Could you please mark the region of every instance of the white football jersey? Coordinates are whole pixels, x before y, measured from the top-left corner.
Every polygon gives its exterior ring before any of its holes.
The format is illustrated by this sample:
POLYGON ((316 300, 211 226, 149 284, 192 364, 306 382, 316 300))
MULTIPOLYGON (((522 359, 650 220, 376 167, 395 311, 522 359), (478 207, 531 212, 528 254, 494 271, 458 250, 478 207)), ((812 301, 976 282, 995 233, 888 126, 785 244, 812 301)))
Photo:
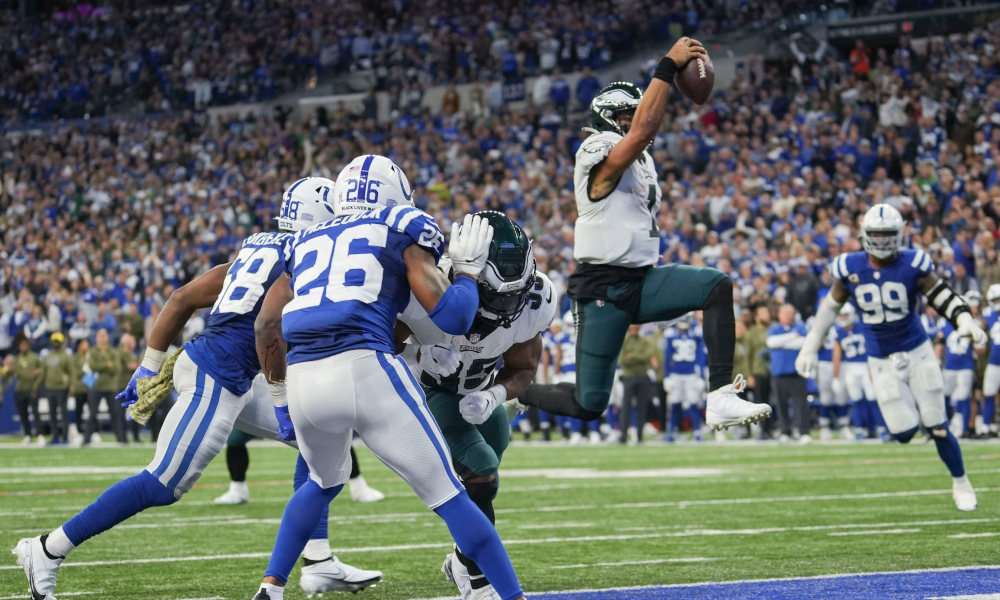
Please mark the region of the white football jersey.
POLYGON ((633 268, 654 265, 658 261, 660 241, 656 221, 661 199, 661 191, 651 156, 646 150, 624 173, 615 189, 604 200, 592 201, 588 196, 590 170, 606 159, 610 151, 624 137, 614 132, 602 132, 589 136, 577 150, 574 177, 575 195, 578 214, 575 229, 574 257, 577 261, 596 264, 606 264, 633 268))
POLYGON ((419 377, 421 385, 464 395, 487 388, 492 382, 494 372, 502 355, 513 346, 530 340, 547 329, 558 312, 558 299, 551 281, 539 271, 535 284, 529 292, 525 308, 509 328, 499 327, 484 337, 474 333, 467 336, 446 334, 436 326, 412 294, 408 306, 397 318, 410 328, 412 335, 408 342, 424 345, 433 344, 450 344, 459 349, 461 356, 461 364, 457 372, 449 377, 439 378, 428 373, 421 373, 419 377))

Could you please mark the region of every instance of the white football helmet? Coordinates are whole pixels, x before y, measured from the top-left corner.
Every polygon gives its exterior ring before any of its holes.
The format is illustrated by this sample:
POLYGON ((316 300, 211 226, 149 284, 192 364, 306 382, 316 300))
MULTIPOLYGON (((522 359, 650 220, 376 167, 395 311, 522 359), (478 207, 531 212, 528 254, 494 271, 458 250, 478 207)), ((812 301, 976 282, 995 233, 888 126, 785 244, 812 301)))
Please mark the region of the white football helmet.
POLYGON ((375 209, 399 205, 413 206, 410 185, 404 172, 392 161, 384 156, 374 155, 363 155, 355 159, 342 170, 338 177, 334 195, 334 207, 336 216, 363 214, 375 209))
POLYGON ((849 327, 855 323, 857 318, 856 310, 851 303, 847 303, 842 307, 837 319, 838 325, 843 328, 849 327))
POLYGON ((995 311, 1000 311, 1000 284, 993 284, 988 288, 986 298, 988 305, 995 311))
POLYGON ((878 258, 885 259, 891 258, 897 254, 903 243, 903 232, 905 225, 903 218, 897 209, 887 204, 876 204, 866 212, 861 225, 863 247, 867 253, 878 258))
POLYGON ((277 222, 280 230, 295 232, 299 231, 334 218, 334 208, 332 202, 332 198, 335 187, 335 182, 324 177, 309 177, 299 180, 290 186, 284 193, 277 222))
POLYGON ((964 294, 964 298, 968 304, 972 307, 977 307, 981 306, 982 302, 982 295, 979 291, 971 290, 964 294))

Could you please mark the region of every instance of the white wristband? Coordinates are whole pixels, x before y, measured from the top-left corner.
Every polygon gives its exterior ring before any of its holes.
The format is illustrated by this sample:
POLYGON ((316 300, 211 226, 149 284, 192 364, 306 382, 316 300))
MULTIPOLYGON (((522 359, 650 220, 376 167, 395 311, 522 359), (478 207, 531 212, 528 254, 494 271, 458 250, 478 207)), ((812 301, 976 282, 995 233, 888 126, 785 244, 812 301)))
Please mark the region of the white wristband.
POLYGON ((151 347, 147 347, 145 351, 141 366, 153 372, 158 372, 161 365, 166 355, 166 351, 157 350, 151 347))
POLYGON ((498 384, 489 388, 487 391, 491 393, 497 400, 496 405, 504 403, 507 399, 507 390, 504 385, 498 384))
POLYGON ((268 387, 272 396, 274 407, 284 407, 288 405, 286 387, 286 385, 284 381, 275 383, 268 382, 268 387))

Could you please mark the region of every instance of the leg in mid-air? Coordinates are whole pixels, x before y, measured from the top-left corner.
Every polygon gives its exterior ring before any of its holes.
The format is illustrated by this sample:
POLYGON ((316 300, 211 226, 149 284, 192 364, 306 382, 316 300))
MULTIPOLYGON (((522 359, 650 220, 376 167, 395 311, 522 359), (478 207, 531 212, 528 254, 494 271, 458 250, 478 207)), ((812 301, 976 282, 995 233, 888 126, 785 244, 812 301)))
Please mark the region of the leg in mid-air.
POLYGON ((354 430, 377 457, 407 481, 426 505, 445 521, 458 547, 480 568, 504 600, 518 599, 524 595, 495 528, 462 486, 452 466, 447 447, 426 404, 425 396, 403 361, 390 354, 357 350, 323 359, 288 365, 288 408, 302 454, 309 468, 310 479, 298 488, 286 508, 265 576, 255 598, 259 600, 281 600, 290 572, 320 520, 325 508, 349 480, 351 435, 354 430))
MULTIPOLYGON (((450 450, 453 465, 473 502, 491 522, 496 523, 493 502, 499 489, 498 468, 510 440, 509 416, 503 406, 498 407, 483 424, 473 425, 464 419, 459 411, 460 395, 436 391, 427 391, 427 404, 450 450)), ((492 590, 490 582, 476 563, 456 546, 453 552, 447 555, 442 570, 449 581, 456 583, 464 598, 478 596, 491 597, 486 595, 492 590)))

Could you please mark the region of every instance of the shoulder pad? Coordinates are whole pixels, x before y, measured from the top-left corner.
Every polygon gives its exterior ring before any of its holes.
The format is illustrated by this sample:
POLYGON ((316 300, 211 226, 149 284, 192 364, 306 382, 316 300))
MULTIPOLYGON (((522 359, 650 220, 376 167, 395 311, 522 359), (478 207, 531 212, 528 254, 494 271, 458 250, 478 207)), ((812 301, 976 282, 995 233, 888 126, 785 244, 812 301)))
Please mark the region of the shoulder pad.
POLYGON ((444 236, 436 222, 429 214, 417 208, 408 206, 396 206, 382 211, 382 220, 393 229, 410 237, 414 243, 431 252, 439 260, 444 251, 444 236))
POLYGON ((934 265, 932 260, 928 254, 921 249, 904 251, 904 258, 909 259, 909 264, 912 268, 925 275, 931 273, 934 269, 934 265))

